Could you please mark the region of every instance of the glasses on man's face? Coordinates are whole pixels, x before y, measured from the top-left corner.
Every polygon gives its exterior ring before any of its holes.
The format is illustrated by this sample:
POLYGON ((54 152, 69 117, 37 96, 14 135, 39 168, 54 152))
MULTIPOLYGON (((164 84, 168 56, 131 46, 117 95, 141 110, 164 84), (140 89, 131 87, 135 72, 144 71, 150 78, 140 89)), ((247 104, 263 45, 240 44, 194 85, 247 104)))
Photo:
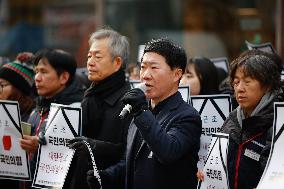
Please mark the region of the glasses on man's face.
POLYGON ((0 93, 2 93, 4 89, 4 87, 11 85, 8 83, 0 83, 0 93))

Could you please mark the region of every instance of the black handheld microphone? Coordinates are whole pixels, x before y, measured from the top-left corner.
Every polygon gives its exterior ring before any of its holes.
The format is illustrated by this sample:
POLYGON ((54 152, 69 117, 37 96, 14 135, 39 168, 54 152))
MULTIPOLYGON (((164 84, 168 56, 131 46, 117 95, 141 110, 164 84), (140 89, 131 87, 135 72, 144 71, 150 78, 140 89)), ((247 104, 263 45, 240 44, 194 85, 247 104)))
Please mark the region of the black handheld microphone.
MULTIPOLYGON (((126 116, 127 115, 132 111, 132 106, 128 104, 127 103, 121 111, 119 115, 120 120, 121 119, 124 119, 126 116)), ((144 93, 146 91, 146 87, 145 83, 141 83, 134 87, 135 88, 141 89, 144 93)))

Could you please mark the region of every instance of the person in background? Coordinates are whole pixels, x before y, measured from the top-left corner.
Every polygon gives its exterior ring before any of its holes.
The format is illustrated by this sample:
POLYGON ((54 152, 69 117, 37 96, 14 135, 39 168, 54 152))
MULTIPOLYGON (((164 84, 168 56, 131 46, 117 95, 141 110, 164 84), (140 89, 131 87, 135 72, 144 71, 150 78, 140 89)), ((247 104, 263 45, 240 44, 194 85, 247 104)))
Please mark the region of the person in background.
POLYGON ((183 85, 189 85, 190 87, 190 95, 204 95, 217 94, 219 93, 218 88, 218 73, 217 69, 214 64, 210 59, 203 57, 190 58, 187 64, 185 72, 182 77, 180 84, 183 85))
MULTIPOLYGON (((221 128, 221 132, 229 134, 229 142, 227 164, 229 183, 231 189, 251 189, 256 187, 261 177, 267 162, 271 146, 273 121, 274 119, 274 110, 273 108, 274 102, 280 102, 284 100, 284 95, 282 90, 280 87, 280 72, 278 63, 261 51, 257 50, 250 50, 243 53, 230 64, 230 71, 229 80, 234 92, 237 101, 239 105, 235 110, 231 112, 221 128), (255 156, 250 156, 252 152, 255 156)), ((202 172, 198 172, 197 177, 202 180, 205 178, 202 172)))
MULTIPOLYGON (((74 56, 67 52, 63 50, 59 49, 43 49, 36 53, 35 57, 33 62, 35 67, 35 86, 37 91, 38 97, 36 103, 36 107, 30 116, 28 122, 32 124, 32 131, 31 136, 27 135, 23 135, 23 139, 20 140, 20 144, 23 149, 30 153, 31 163, 30 162, 32 177, 35 171, 37 152, 36 154, 39 144, 39 143, 44 144, 44 138, 39 138, 39 133, 45 133, 46 120, 48 116, 51 103, 55 103, 67 105, 72 105, 78 107, 81 105, 81 101, 83 96, 83 92, 82 88, 80 84, 75 78, 75 73, 77 65, 76 61, 74 56)), ((26 182, 26 188, 31 187, 31 182, 26 182)))
MULTIPOLYGON (((30 114, 35 106, 34 97, 32 93, 32 88, 34 84, 34 72, 32 68, 31 62, 33 57, 33 54, 25 52, 18 55, 15 61, 6 63, 0 69, 0 100, 5 100, 18 101, 19 105, 21 120, 22 122, 26 122, 28 119, 30 114)), ((9 180, 1 180, 1 184, 7 186, 11 189, 20 189, 21 181, 9 180)))
POLYGON ((70 141, 70 145, 77 149, 76 154, 78 158, 73 164, 75 167, 73 178, 68 188, 81 189, 88 188, 86 178, 86 172, 90 169, 88 161, 90 156, 86 150, 83 140, 87 140, 91 145, 91 147, 95 147, 94 152, 98 169, 104 169, 117 163, 121 158, 126 147, 126 137, 131 118, 121 119, 119 117, 120 111, 124 108, 120 98, 130 89, 130 84, 126 80, 125 73, 125 69, 129 59, 129 43, 126 37, 113 30, 110 28, 104 28, 97 31, 92 34, 89 41, 90 47, 88 55, 87 70, 88 68, 88 77, 92 82, 90 87, 86 91, 82 102, 83 122, 83 137, 74 139, 70 141))
MULTIPOLYGON (((137 88, 132 89, 126 93, 122 99, 122 103, 131 105, 134 118, 129 128, 127 140, 127 145, 125 157, 117 164, 99 172, 102 179, 103 188, 116 188, 120 183, 125 183, 125 189, 138 189, 142 188, 153 189, 161 188, 165 189, 180 188, 196 188, 197 180, 195 176, 197 169, 197 165, 201 131, 201 121, 200 116, 194 108, 183 100, 181 95, 178 91, 179 82, 186 67, 186 55, 184 49, 178 46, 167 39, 162 38, 149 41, 145 46, 144 52, 141 62, 140 79, 146 86, 145 94, 141 89, 137 88), (150 100, 148 105, 146 98, 150 100)), ((97 188, 97 181, 92 170, 88 172, 88 181, 90 188, 97 188)))
POLYGON ((126 70, 127 76, 129 81, 140 81, 140 69, 137 63, 131 63, 127 65, 127 69, 126 70))

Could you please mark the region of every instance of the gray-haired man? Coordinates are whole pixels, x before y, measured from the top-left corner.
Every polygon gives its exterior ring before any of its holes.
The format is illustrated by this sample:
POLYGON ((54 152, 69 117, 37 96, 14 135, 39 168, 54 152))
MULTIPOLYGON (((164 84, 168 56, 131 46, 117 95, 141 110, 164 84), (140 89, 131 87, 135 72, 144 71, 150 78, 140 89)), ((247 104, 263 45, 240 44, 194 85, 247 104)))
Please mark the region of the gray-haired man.
POLYGON ((73 163, 81 166, 72 166, 69 174, 77 175, 69 182, 74 183, 68 188, 87 188, 86 179, 86 174, 88 167, 88 160, 85 158, 90 158, 82 141, 87 140, 95 150, 95 158, 98 169, 104 169, 117 163, 125 150, 127 130, 131 120, 131 117, 124 119, 119 118, 120 111, 123 109, 123 105, 120 99, 130 88, 130 84, 126 81, 124 69, 126 66, 129 56, 129 44, 126 37, 111 29, 101 29, 92 34, 89 41, 90 47, 88 54, 88 60, 87 64, 88 74, 88 79, 92 81, 90 88, 86 90, 82 103, 83 119, 82 135, 85 137, 76 138, 70 142, 70 147, 77 149, 77 156, 73 159, 73 163))

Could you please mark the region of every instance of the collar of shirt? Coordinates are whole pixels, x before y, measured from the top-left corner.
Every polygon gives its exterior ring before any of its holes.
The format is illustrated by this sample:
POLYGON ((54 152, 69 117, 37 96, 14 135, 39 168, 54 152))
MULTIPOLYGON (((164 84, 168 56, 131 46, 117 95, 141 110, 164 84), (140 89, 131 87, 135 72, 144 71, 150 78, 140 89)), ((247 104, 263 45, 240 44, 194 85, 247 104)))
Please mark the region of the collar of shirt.
POLYGON ((155 115, 157 115, 164 107, 171 98, 175 98, 173 97, 177 94, 175 93, 172 95, 160 102, 152 109, 150 103, 151 103, 149 100, 149 108, 151 112, 155 115))

